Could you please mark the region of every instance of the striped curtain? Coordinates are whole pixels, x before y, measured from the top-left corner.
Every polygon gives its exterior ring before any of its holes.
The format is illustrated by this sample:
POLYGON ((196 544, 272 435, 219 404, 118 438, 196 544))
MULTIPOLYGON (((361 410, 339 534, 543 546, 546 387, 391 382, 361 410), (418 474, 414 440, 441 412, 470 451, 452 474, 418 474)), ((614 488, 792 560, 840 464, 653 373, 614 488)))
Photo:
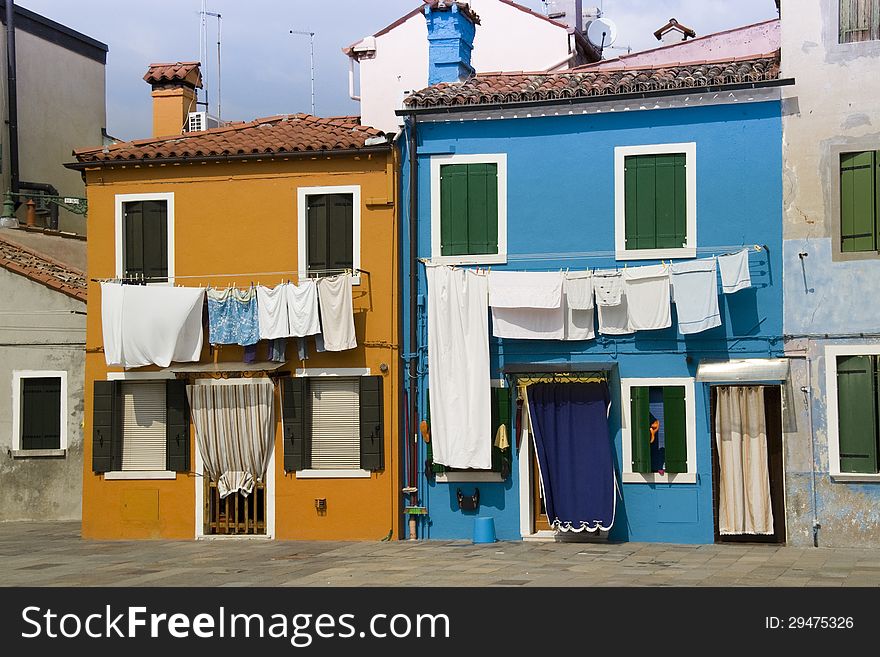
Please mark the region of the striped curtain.
POLYGON ((715 420, 715 437, 720 467, 718 523, 720 535, 755 534, 774 534, 770 492, 767 439, 763 388, 759 386, 716 387, 717 402, 715 420))

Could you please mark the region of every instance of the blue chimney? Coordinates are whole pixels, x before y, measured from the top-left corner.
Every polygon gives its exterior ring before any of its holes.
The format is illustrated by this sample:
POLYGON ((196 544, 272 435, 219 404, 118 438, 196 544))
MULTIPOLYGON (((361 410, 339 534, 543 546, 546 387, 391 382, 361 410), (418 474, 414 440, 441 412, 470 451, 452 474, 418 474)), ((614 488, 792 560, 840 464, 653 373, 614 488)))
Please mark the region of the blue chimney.
POLYGON ((464 3, 437 0, 425 6, 424 12, 427 21, 429 48, 429 64, 428 85, 449 82, 459 82, 474 74, 475 70, 471 65, 471 55, 473 48, 476 26, 479 22, 479 17, 464 3))

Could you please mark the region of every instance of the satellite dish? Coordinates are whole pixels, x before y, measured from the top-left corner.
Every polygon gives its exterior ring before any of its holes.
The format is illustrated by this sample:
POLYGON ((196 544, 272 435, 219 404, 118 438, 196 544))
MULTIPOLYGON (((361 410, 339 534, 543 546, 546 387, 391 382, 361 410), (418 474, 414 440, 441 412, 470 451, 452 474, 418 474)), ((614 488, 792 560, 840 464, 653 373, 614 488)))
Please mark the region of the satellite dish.
POLYGON ((617 35, 617 26, 612 20, 605 18, 598 18, 590 23, 587 29, 587 38, 593 45, 601 49, 610 46, 616 41, 617 35))

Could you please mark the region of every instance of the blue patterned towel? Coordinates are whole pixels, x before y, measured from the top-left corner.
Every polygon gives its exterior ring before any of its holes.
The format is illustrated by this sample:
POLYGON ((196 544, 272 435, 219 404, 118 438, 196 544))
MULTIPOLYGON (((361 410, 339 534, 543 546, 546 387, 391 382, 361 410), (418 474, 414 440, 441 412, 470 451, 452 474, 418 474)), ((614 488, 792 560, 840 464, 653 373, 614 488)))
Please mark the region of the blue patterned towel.
POLYGON ((214 344, 236 344, 245 346, 255 344, 259 341, 259 325, 256 289, 252 287, 246 290, 240 290, 236 288, 217 289, 209 288, 207 292, 209 329, 209 343, 214 344))

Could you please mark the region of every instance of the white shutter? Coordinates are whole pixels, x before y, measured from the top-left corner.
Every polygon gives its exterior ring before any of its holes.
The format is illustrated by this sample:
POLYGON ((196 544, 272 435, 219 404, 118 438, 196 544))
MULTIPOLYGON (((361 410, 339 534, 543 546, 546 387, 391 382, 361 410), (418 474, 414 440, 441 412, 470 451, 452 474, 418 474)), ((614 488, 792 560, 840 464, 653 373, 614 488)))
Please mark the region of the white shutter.
POLYGON ((123 411, 122 433, 123 437, 122 470, 151 471, 166 469, 166 402, 165 381, 160 382, 122 383, 121 388, 123 411))
POLYGON ((315 377, 310 379, 311 409, 312 426, 311 431, 311 468, 316 469, 360 469, 359 394, 359 380, 355 378, 315 377))

